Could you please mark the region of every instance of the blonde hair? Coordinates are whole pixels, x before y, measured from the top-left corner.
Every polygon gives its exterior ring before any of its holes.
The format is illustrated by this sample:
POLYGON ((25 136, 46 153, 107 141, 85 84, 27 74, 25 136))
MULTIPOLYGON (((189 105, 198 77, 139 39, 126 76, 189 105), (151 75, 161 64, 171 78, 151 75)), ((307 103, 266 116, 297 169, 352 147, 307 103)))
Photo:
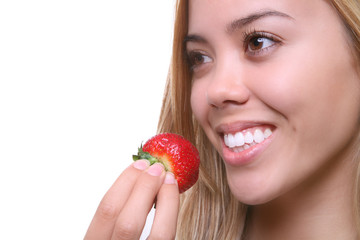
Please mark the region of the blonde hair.
MULTIPOLYGON (((164 98, 157 132, 172 132, 180 134, 194 143, 199 150, 201 159, 199 179, 193 188, 182 194, 178 225, 177 238, 187 240, 194 239, 198 240, 238 239, 243 233, 245 228, 247 207, 235 199, 231 193, 227 183, 225 168, 221 158, 209 141, 199 125, 194 118, 190 107, 191 81, 191 74, 188 67, 185 52, 184 39, 188 31, 188 0, 177 0, 176 4, 172 60, 165 90, 164 98)), ((360 57, 360 4, 358 0, 331 0, 332 3, 342 19, 352 41, 356 56, 360 57)), ((360 236, 360 167, 358 167, 354 202, 358 231, 360 236)))

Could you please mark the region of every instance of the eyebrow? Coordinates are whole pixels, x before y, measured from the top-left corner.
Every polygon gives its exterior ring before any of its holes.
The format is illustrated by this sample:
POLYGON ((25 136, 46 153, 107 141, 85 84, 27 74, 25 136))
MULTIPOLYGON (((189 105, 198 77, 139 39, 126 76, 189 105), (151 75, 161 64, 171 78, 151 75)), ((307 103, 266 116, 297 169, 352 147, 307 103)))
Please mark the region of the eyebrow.
POLYGON ((184 45, 185 44, 188 42, 195 42, 206 43, 207 41, 202 37, 198 35, 194 34, 190 34, 186 36, 185 37, 183 41, 184 45))
POLYGON ((242 18, 240 18, 231 22, 227 27, 227 32, 231 34, 233 32, 238 29, 250 24, 253 23, 253 22, 266 17, 274 16, 287 18, 293 20, 294 20, 292 17, 282 12, 281 12, 274 10, 264 10, 266 11, 262 11, 254 13, 242 18))

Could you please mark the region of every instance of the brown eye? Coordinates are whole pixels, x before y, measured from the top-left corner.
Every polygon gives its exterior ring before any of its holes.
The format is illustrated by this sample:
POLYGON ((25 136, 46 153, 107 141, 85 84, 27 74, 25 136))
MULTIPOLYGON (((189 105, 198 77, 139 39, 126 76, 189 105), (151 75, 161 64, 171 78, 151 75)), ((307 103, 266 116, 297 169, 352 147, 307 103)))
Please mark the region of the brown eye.
POLYGON ((192 65, 198 65, 203 63, 204 61, 203 55, 198 53, 194 53, 196 54, 193 54, 192 59, 192 65))
POLYGON ((264 37, 254 37, 250 39, 248 45, 248 51, 253 52, 259 51, 267 48, 270 47, 275 44, 275 41, 272 40, 268 38, 264 37))
POLYGON ((197 67, 202 65, 203 64, 211 62, 213 60, 210 57, 199 52, 192 52, 188 54, 188 60, 191 68, 193 69, 197 67))

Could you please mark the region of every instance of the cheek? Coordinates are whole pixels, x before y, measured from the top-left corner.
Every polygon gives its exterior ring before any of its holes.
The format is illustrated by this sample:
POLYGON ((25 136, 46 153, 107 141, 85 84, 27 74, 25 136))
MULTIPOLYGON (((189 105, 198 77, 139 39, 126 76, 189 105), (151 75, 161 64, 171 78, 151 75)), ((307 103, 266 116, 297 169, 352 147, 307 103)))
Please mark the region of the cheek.
POLYGON ((214 132, 209 120, 209 112, 211 111, 211 107, 208 103, 207 98, 206 86, 207 86, 205 81, 198 80, 200 81, 195 81, 192 88, 191 97, 191 107, 196 120, 200 125, 202 129, 205 133, 208 138, 213 145, 216 146, 219 144, 217 136, 214 132))
POLYGON ((330 158, 348 144, 358 130, 360 111, 360 80, 352 60, 347 53, 347 49, 339 47, 335 50, 318 49, 311 52, 296 47, 287 52, 291 57, 280 58, 266 66, 262 65, 262 71, 253 69, 252 71, 259 73, 251 84, 254 93, 261 101, 281 115, 284 120, 280 127, 284 139, 292 139, 286 142, 292 151, 287 151, 297 159, 303 157, 302 161, 297 161, 297 165, 309 163, 313 164, 330 158), (306 159, 314 159, 311 162, 306 159))
POLYGON ((290 51, 287 51, 288 55, 266 65, 263 65, 261 71, 255 68, 250 71, 259 73, 249 84, 254 94, 271 108, 288 118, 300 119, 309 114, 325 116, 330 116, 344 111, 344 107, 350 103, 358 100, 359 92, 359 80, 357 75, 344 51, 336 54, 339 57, 335 59, 330 55, 319 52, 310 54, 302 48, 297 49, 295 48, 290 51), (297 57, 285 57, 289 55, 297 57))
POLYGON ((307 169, 317 164, 321 164, 334 157, 345 149, 353 138, 355 133, 359 131, 360 99, 359 77, 345 46, 342 50, 340 47, 328 54, 325 49, 320 49, 316 52, 304 54, 297 54, 297 56, 282 65, 282 69, 277 68, 272 68, 273 74, 271 84, 265 84, 264 88, 268 88, 263 97, 267 98, 267 103, 285 117, 288 124, 285 129, 286 136, 290 136, 296 144, 295 152, 297 156, 302 156, 303 167, 307 169), (307 159, 312 159, 312 161, 307 161, 307 159))
POLYGON ((207 113, 206 106, 207 106, 206 99, 206 94, 200 82, 195 81, 193 84, 191 91, 191 107, 194 115, 196 119, 200 124, 203 128, 205 126, 203 126, 206 121, 206 111, 207 113))

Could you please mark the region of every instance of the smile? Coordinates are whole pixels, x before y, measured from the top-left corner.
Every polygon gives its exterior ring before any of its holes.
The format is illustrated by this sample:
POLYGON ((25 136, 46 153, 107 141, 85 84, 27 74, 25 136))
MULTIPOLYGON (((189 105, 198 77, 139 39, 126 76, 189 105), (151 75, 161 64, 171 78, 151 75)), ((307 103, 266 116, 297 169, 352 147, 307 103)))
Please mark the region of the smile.
POLYGON ((255 129, 250 129, 244 130, 240 132, 224 134, 224 142, 227 147, 232 151, 237 153, 248 149, 253 146, 262 142, 266 139, 272 135, 272 131, 269 127, 263 130, 258 128, 253 128, 255 129))

